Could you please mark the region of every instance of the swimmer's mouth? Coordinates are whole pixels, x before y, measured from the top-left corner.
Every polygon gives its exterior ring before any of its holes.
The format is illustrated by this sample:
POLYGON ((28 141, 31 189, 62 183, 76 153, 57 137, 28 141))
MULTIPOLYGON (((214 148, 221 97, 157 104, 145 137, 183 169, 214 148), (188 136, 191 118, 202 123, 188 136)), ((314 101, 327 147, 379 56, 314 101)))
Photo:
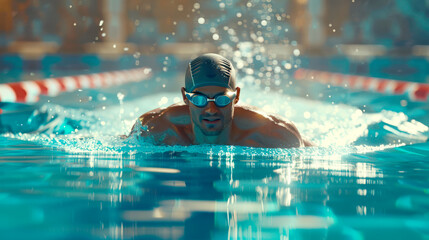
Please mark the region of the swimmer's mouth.
POLYGON ((220 118, 204 118, 203 121, 204 122, 214 124, 212 123, 216 123, 220 121, 220 118))

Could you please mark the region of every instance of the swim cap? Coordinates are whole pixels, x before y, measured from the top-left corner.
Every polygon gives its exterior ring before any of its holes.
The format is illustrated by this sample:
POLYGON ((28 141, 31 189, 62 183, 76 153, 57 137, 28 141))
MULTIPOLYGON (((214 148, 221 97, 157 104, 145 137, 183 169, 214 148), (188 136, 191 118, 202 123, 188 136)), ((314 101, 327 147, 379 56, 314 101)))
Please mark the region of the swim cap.
POLYGON ((217 54, 209 53, 200 56, 191 61, 188 65, 185 80, 185 88, 187 92, 192 92, 196 88, 206 86, 218 86, 228 88, 235 90, 235 70, 231 62, 227 59, 217 54))

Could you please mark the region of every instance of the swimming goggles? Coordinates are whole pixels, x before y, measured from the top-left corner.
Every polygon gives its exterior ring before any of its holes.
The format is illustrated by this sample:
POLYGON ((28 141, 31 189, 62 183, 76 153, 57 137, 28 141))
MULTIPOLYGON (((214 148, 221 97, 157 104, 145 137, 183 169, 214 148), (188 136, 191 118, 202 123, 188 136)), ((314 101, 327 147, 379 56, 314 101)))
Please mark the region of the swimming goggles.
POLYGON ((185 92, 186 97, 196 106, 201 108, 207 106, 208 102, 214 102, 217 107, 224 107, 230 104, 232 100, 236 96, 236 92, 229 92, 225 94, 221 95, 218 95, 213 98, 210 98, 205 95, 197 93, 191 93, 185 92))

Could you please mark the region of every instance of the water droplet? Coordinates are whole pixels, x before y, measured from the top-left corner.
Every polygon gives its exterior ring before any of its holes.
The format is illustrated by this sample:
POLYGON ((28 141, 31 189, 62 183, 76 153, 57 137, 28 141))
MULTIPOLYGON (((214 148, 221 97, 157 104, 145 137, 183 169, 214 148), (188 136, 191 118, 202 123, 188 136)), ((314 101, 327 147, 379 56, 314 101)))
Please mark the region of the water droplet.
POLYGON ((305 111, 303 115, 305 119, 307 119, 311 118, 311 113, 306 111, 306 113, 305 111))
POLYGON ((164 104, 168 103, 168 98, 164 96, 165 97, 162 97, 158 103, 159 107, 160 106, 164 104))
POLYGON ((124 99, 125 95, 123 93, 119 92, 118 91, 117 96, 118 100, 121 101, 124 99))
POLYGON ((294 48, 293 53, 295 56, 299 56, 300 54, 300 50, 299 49, 295 49, 294 48))
POLYGON ((176 96, 173 100, 174 103, 178 103, 181 102, 181 98, 177 97, 176 96))

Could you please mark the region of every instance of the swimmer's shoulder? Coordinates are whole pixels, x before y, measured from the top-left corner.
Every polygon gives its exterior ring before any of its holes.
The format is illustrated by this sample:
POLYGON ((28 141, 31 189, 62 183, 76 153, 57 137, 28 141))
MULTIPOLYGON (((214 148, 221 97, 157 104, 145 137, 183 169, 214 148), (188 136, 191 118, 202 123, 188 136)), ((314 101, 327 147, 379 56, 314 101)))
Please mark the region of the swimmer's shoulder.
POLYGON ((158 108, 151 110, 141 115, 135 123, 131 131, 130 136, 134 134, 135 133, 137 133, 142 136, 148 136, 150 132, 151 133, 156 133, 161 132, 165 130, 164 128, 169 125, 169 123, 166 118, 165 116, 166 110, 166 108, 158 108))
POLYGON ((178 103, 169 106, 169 107, 158 108, 145 113, 139 117, 140 122, 144 125, 149 124, 154 125, 158 125, 162 123, 182 124, 189 122, 190 124, 189 115, 189 110, 184 103, 178 103))
POLYGON ((143 137, 149 137, 152 142, 157 145, 160 144, 177 145, 189 145, 190 140, 187 133, 188 131, 190 123, 189 111, 185 104, 174 104, 168 107, 158 108, 147 112, 140 116, 138 120, 132 129, 130 136, 135 133, 137 133, 143 137))
MULTIPOLYGON (((254 106, 241 104, 235 106, 235 114, 234 118, 237 122, 236 123, 240 126, 242 126, 249 129, 251 128, 255 128, 264 127, 280 117, 275 117, 271 114, 267 113, 261 109, 254 106)), ((285 118, 284 121, 288 121, 285 118)))
POLYGON ((257 107, 246 105, 237 105, 236 108, 237 120, 236 124, 244 131, 250 132, 249 137, 252 138, 258 139, 261 145, 271 147, 297 147, 304 146, 302 138, 297 128, 293 122, 279 115, 267 113, 257 107))

